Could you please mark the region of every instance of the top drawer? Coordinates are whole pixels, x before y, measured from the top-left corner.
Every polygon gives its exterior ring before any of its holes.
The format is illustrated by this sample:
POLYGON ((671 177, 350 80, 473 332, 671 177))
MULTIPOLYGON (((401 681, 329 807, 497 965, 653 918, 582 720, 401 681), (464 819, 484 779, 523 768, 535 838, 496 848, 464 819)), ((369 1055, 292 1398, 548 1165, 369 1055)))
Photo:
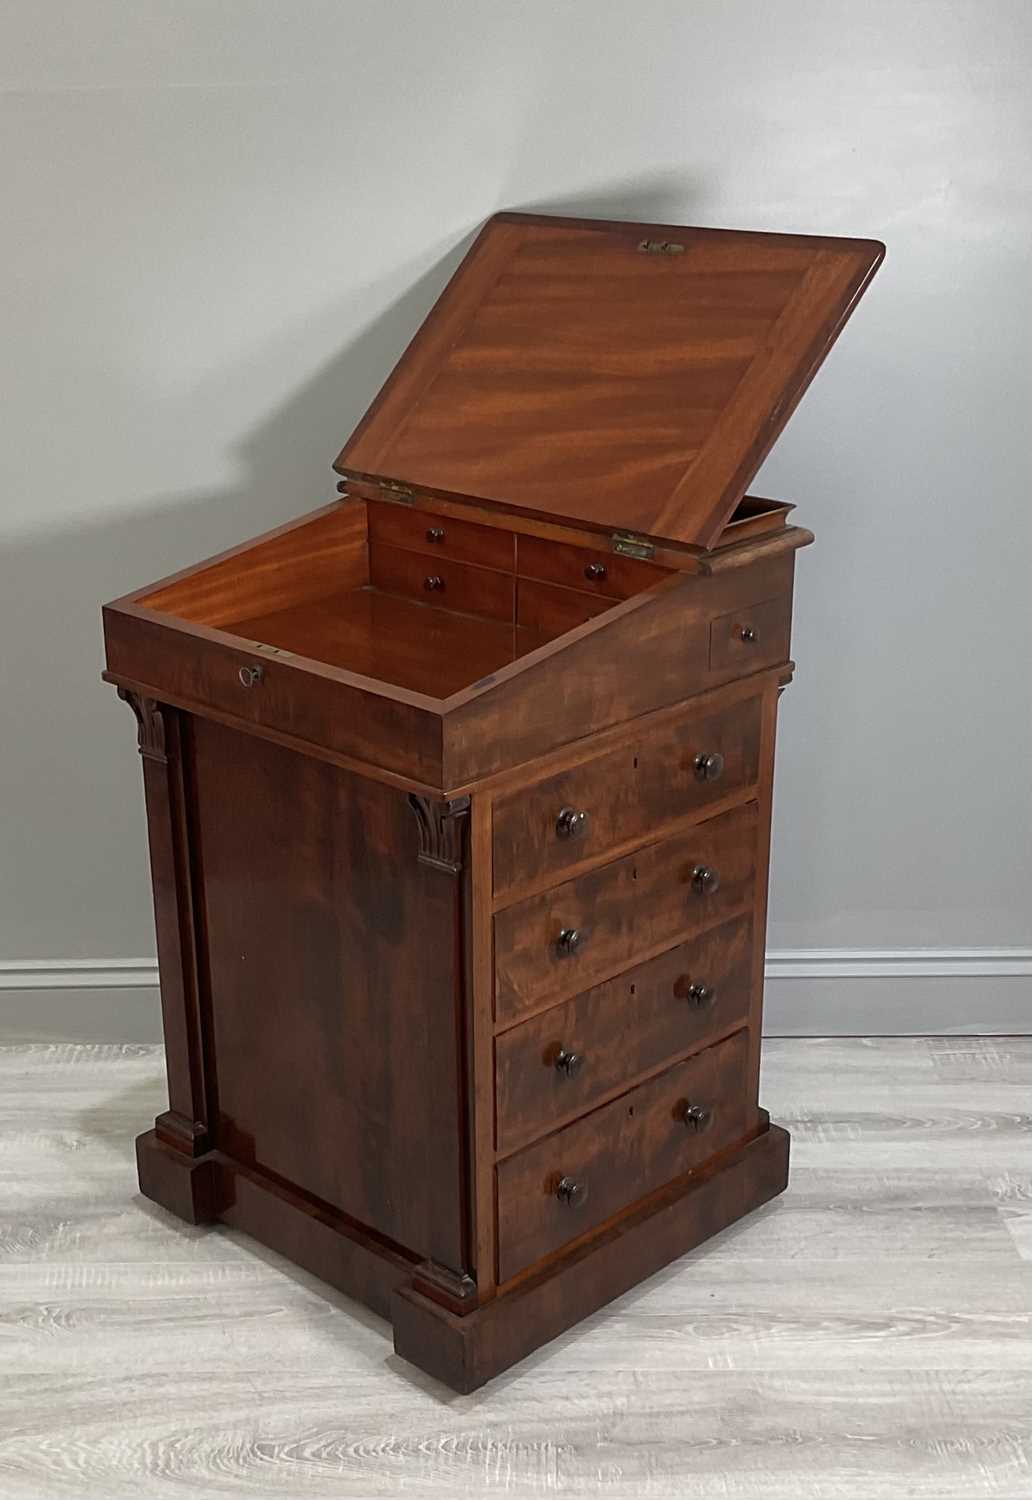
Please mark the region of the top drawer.
POLYGON ((507 531, 438 515, 400 505, 372 502, 368 508, 369 540, 454 561, 471 563, 512 573, 514 569, 514 536, 507 531))
POLYGON ((668 571, 656 564, 624 557, 606 550, 594 550, 521 535, 517 538, 518 576, 559 584, 616 599, 630 598, 661 581, 668 571))
POLYGON ((762 699, 755 697, 706 715, 693 714, 674 721, 627 745, 499 800, 494 811, 494 885, 496 897, 554 875, 558 877, 579 863, 639 837, 658 836, 664 826, 756 784, 758 773, 762 699))

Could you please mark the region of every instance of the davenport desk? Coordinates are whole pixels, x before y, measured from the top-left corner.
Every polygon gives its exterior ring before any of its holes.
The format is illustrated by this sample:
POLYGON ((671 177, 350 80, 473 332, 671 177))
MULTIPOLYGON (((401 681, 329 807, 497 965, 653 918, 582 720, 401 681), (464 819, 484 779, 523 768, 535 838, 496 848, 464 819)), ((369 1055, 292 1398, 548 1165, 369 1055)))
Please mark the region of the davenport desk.
POLYGON ((758 1105, 758 1081, 776 701, 789 676, 794 553, 813 538, 787 520, 791 508, 744 492, 877 267, 884 249, 876 242, 502 214, 491 219, 337 460, 340 498, 327 507, 105 608, 107 676, 135 713, 143 762, 170 1106, 137 1142, 141 1191, 185 1220, 237 1226, 391 1319, 397 1352, 457 1389, 469 1391, 785 1187, 789 1140, 758 1105))

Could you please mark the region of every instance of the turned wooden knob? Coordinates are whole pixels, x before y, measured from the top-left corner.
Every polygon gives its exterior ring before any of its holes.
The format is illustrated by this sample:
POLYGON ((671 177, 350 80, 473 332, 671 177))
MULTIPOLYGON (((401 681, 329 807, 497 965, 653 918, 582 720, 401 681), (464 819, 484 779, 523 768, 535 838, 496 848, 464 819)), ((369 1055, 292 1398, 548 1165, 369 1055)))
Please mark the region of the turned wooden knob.
POLYGON ((432 543, 439 544, 444 542, 445 538, 445 532, 443 528, 435 526, 427 529, 426 534, 427 541, 432 543))
POLYGON ((715 869, 701 864, 693 867, 691 874, 691 883, 693 888, 697 893, 705 895, 716 893, 720 886, 720 879, 719 872, 715 869))
POLYGON ((573 1208, 581 1208, 588 1198, 588 1185, 571 1177, 563 1176, 558 1183, 555 1194, 559 1201, 573 1208))
POLYGON ((561 1046, 555 1058, 554 1063, 555 1068, 560 1075, 565 1078, 574 1078, 580 1073, 585 1059, 583 1054, 568 1050, 561 1046))
POLYGON ((701 752, 695 757, 694 764, 695 773, 699 780, 712 782, 718 780, 723 774, 725 767, 725 758, 720 752, 701 752))
POLYGON ((424 580, 424 586, 426 590, 431 592, 442 591, 445 585, 443 579, 438 575, 429 575, 424 580))
POLYGON ((710 1127, 713 1117, 712 1109, 704 1105, 685 1103, 680 1118, 685 1127, 696 1133, 702 1133, 710 1127))
POLYGON ((580 930, 575 928, 562 928, 556 943, 557 951, 560 957, 573 956, 581 948, 585 934, 580 930))
POLYGON ((607 569, 605 565, 596 561, 588 564, 584 570, 584 576, 591 581, 603 581, 607 576, 607 569))
POLYGON ((568 839, 577 837, 583 834, 586 829, 589 817, 586 811, 576 809, 567 806, 562 808, 557 816, 555 828, 558 837, 568 839))

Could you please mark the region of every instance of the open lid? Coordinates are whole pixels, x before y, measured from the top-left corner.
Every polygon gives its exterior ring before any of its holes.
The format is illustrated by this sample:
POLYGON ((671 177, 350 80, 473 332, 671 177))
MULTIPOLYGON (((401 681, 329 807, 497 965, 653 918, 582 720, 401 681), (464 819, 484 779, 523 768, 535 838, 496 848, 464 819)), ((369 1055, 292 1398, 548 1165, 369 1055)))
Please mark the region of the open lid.
POLYGON ((709 548, 719 535, 885 253, 876 241, 702 229, 501 213, 487 224, 335 463, 342 474, 423 489, 552 520, 709 548))

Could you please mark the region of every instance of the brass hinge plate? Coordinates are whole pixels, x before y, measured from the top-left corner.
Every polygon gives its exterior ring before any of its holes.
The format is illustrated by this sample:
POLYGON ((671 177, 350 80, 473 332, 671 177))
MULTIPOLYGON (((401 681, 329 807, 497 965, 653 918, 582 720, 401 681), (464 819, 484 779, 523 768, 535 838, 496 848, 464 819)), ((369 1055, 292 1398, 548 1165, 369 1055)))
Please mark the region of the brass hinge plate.
POLYGON ((644 239, 638 242, 636 249, 640 252, 653 255, 659 254, 666 255, 676 255, 683 254, 685 250, 685 245, 679 242, 644 239))
POLYGON ((376 481, 380 489, 395 499, 409 501, 414 499, 414 492, 409 486, 399 482, 383 479, 376 481))
POLYGON ((653 559, 655 552, 654 544, 643 538, 627 533, 613 533, 611 540, 612 551, 623 556, 644 560, 653 559))

